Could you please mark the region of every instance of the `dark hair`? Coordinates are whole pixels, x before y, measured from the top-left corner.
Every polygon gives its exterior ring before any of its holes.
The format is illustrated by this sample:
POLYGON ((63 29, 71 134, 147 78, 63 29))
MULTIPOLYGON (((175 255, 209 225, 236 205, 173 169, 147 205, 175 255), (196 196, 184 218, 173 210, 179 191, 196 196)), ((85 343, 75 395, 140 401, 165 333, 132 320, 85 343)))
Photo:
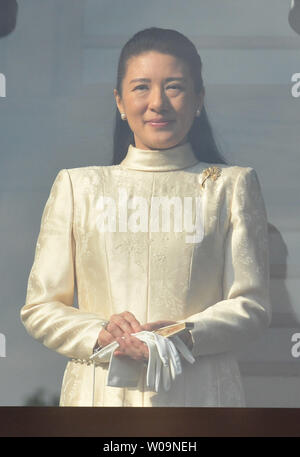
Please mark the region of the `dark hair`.
MULTIPOLYGON (((186 37, 176 30, 153 27, 138 32, 125 44, 121 51, 118 64, 116 89, 122 97, 122 82, 126 73, 128 60, 133 56, 137 56, 145 52, 153 50, 174 56, 184 61, 189 67, 191 76, 193 80, 196 93, 199 93, 203 89, 202 70, 202 64, 201 59, 194 44, 186 37)), ((203 105, 200 116, 195 118, 191 128, 188 134, 188 138, 196 156, 200 161, 211 163, 227 163, 220 153, 213 136, 212 131, 204 105, 203 105)), ((116 108, 114 135, 114 147, 113 161, 112 165, 119 164, 126 155, 130 144, 135 145, 134 136, 127 122, 122 121, 118 108, 116 108)))

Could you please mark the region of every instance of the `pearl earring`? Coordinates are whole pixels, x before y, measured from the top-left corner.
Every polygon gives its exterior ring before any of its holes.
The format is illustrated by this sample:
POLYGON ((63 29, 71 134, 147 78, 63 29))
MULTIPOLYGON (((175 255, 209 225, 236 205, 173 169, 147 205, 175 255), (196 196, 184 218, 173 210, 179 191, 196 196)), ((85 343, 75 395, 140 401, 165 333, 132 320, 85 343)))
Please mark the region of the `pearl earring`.
POLYGON ((200 109, 197 109, 196 113, 196 117, 199 117, 201 113, 200 109))
POLYGON ((121 113, 121 116, 122 120, 126 120, 126 114, 125 113, 121 113))

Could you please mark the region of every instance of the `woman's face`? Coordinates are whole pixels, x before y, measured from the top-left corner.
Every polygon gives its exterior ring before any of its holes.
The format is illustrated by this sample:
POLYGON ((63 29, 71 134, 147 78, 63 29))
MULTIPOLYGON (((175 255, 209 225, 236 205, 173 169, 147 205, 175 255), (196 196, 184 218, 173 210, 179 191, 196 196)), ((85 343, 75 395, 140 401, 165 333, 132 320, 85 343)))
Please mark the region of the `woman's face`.
POLYGON ((127 70, 122 83, 122 97, 114 89, 114 94, 119 111, 126 114, 127 122, 134 135, 136 147, 142 149, 167 149, 186 142, 188 133, 193 123, 197 110, 202 108, 204 96, 204 89, 200 94, 196 94, 188 66, 184 61, 173 56, 154 51, 148 51, 140 55, 131 57, 127 63, 127 70))

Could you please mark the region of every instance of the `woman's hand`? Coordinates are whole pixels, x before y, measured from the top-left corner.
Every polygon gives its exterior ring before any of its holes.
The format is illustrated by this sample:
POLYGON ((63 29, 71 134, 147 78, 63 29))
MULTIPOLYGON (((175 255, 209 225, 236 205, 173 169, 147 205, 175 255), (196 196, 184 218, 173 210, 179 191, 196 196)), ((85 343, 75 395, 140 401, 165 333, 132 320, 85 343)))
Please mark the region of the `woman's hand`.
POLYGON ((118 357, 122 357, 127 356, 133 359, 138 360, 148 360, 149 356, 149 352, 147 344, 136 337, 125 333, 124 337, 117 337, 116 339, 119 344, 119 348, 114 351, 114 355, 118 357))
POLYGON ((128 356, 134 359, 139 360, 149 359, 148 345, 130 334, 142 331, 142 327, 136 318, 133 313, 126 311, 121 313, 112 315, 109 320, 109 323, 105 326, 107 327, 100 330, 98 337, 98 344, 103 347, 116 340, 119 344, 119 348, 114 351, 114 355, 119 356, 128 356))
POLYGON ((126 334, 141 332, 142 328, 139 321, 136 318, 132 312, 126 311, 121 313, 112 315, 109 320, 109 323, 105 326, 107 327, 100 330, 98 337, 98 341, 99 345, 103 347, 115 341, 119 337, 124 336, 125 332, 126 334))
MULTIPOLYGON (((119 344, 119 348, 115 350, 114 355, 119 356, 128 356, 136 360, 148 360, 149 356, 149 352, 147 344, 138 339, 137 337, 130 335, 126 331, 123 336, 115 338, 119 344)), ((147 323, 141 326, 139 330, 138 329, 136 333, 140 331, 152 331, 164 326, 170 325, 177 322, 173 321, 169 321, 161 320, 150 323, 147 323)))
POLYGON ((130 333, 137 333, 141 331, 152 331, 168 325, 176 324, 176 321, 166 320, 161 320, 148 323, 141 325, 132 312, 125 311, 125 312, 118 314, 111 315, 108 325, 99 332, 98 343, 103 347, 114 341, 119 342, 119 347, 114 351, 114 355, 118 357, 129 357, 138 360, 148 360, 149 356, 149 352, 147 344, 134 336, 130 333))

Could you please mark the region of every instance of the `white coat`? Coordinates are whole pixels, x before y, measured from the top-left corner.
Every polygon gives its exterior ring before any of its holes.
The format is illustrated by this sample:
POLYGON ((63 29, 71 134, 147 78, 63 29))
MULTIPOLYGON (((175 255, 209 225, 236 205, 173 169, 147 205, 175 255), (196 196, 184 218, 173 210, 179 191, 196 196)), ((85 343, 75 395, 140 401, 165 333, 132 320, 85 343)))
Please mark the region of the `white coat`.
POLYGON ((61 170, 55 180, 43 214, 34 262, 29 278, 26 302, 21 311, 21 319, 29 333, 49 348, 69 358, 62 383, 60 406, 92 406, 93 376, 93 365, 88 362, 100 330, 112 314, 131 311, 142 324, 159 320, 190 321, 196 324, 192 331, 194 364, 182 360, 183 372, 176 380, 169 391, 152 392, 145 385, 146 366, 142 368, 138 386, 134 388, 106 386, 108 363, 98 364, 95 369, 95 406, 245 406, 245 401, 239 368, 234 352, 260 336, 270 323, 271 313, 269 290, 269 260, 267 218, 265 206, 256 172, 253 168, 201 162, 195 157, 190 143, 163 150, 143 150, 130 145, 125 159, 118 165, 85 167, 61 170), (155 231, 154 207, 158 200, 153 197, 166 197, 163 213, 166 218, 164 231, 162 220, 159 229, 155 231), (167 200, 172 198, 175 206, 168 212, 167 200), (74 292, 77 288, 78 308, 74 306, 74 292), (188 224, 189 216, 196 228, 193 232, 188 224))

